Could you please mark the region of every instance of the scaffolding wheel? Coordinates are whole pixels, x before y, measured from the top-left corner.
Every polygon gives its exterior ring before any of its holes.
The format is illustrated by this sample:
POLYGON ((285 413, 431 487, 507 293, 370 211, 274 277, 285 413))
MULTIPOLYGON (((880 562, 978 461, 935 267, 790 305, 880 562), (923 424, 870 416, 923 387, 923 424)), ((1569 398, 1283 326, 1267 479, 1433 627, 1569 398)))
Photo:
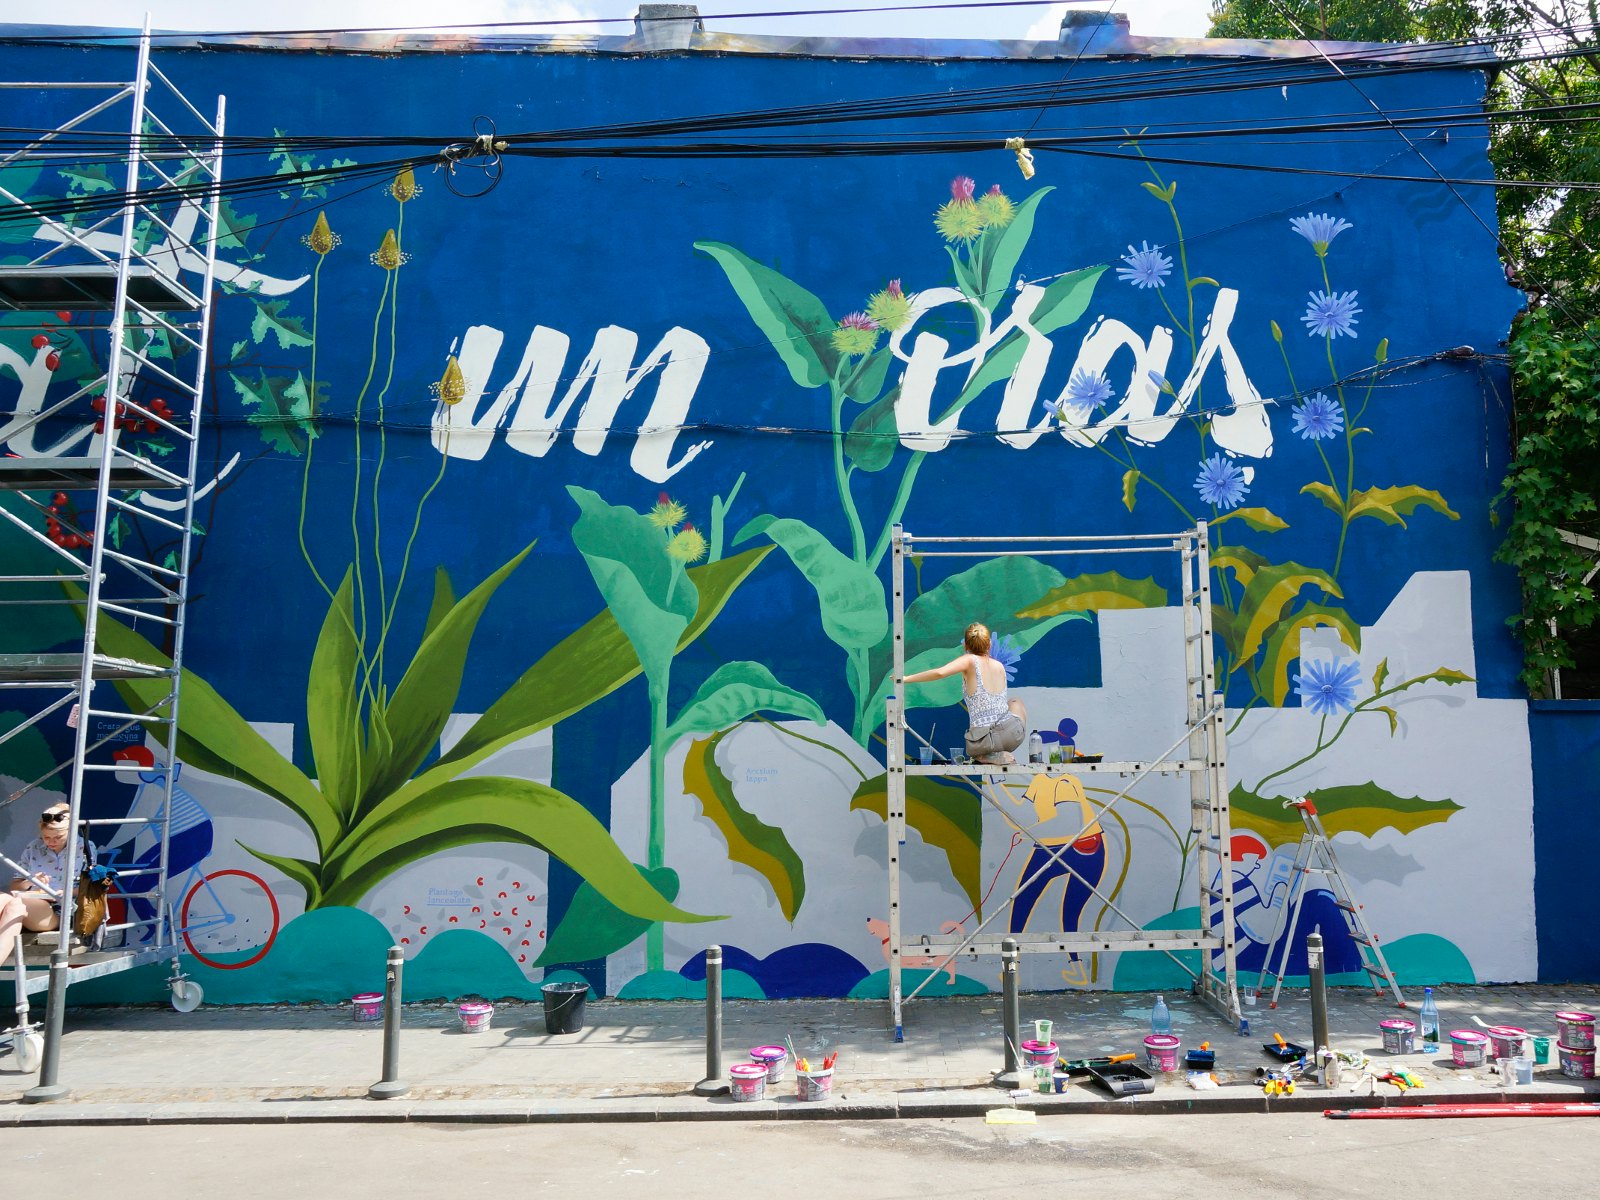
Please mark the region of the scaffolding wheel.
POLYGON ((199 1007, 203 1000, 203 987, 191 979, 183 978, 170 981, 171 1005, 179 1013, 191 1013, 199 1007))
POLYGON ((38 1070, 42 1061, 44 1042, 42 1036, 36 1033, 30 1032, 14 1036, 12 1047, 17 1069, 23 1073, 32 1073, 38 1070))

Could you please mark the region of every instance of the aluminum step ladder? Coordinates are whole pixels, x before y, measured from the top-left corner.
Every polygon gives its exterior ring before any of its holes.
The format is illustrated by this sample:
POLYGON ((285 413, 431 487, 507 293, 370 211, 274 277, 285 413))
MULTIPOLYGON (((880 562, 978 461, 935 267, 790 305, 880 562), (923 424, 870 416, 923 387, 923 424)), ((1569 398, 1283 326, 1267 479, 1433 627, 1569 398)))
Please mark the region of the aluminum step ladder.
MULTIPOLYGON (((1275 929, 1269 947, 1282 938, 1282 949, 1269 1006, 1275 1008, 1281 991, 1309 880, 1315 875, 1333 896, 1352 939, 1359 948, 1362 967, 1369 977, 1376 995, 1381 996, 1386 985, 1400 1008, 1407 1008, 1407 1003, 1383 955, 1378 939, 1364 918, 1362 905, 1356 902, 1316 808, 1310 799, 1303 797, 1297 800, 1285 800, 1284 807, 1296 808, 1305 827, 1291 870, 1288 893, 1284 907, 1288 914, 1286 930, 1275 929)), ((1257 991, 1262 989, 1270 967, 1270 948, 1258 978, 1257 991)))

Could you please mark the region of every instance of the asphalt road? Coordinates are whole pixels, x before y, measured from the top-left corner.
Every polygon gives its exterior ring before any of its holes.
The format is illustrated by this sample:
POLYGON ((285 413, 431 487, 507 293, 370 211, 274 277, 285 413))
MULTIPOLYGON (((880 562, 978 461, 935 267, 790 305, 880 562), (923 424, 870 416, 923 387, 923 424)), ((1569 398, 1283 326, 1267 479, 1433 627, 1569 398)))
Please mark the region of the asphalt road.
POLYGON ((991 1126, 979 1119, 861 1122, 844 1121, 538 1125, 264 1124, 18 1129, 0 1145, 0 1185, 8 1196, 114 1196, 121 1200, 166 1200, 187 1196, 339 1198, 529 1196, 699 1198, 817 1197, 821 1200, 941 1200, 948 1197, 1115 1197, 1252 1200, 1498 1199, 1555 1193, 1577 1199, 1600 1194, 1600 1118, 1367 1121, 1332 1121, 1314 1114, 1083 1116, 1047 1118, 1032 1126, 991 1126))

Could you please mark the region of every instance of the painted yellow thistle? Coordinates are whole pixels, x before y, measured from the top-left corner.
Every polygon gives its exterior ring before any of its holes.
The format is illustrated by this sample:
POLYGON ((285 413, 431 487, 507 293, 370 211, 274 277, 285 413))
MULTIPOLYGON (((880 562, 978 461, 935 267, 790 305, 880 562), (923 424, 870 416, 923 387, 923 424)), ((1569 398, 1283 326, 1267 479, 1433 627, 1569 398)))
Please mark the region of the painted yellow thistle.
POLYGON ((878 334, 878 325, 865 312, 852 312, 841 318, 832 335, 832 344, 838 352, 845 355, 858 356, 870 353, 875 347, 878 334))
POLYGON ((456 356, 448 356, 446 368, 440 380, 434 386, 435 393, 444 404, 452 406, 459 403, 464 397, 467 391, 466 382, 456 356))
POLYGON ((311 232, 301 238, 301 242, 320 256, 324 256, 341 243, 341 237, 332 231, 324 212, 319 212, 311 232))
POLYGON ((672 558, 685 563, 694 563, 705 557, 708 551, 708 544, 703 535, 690 524, 685 524, 682 530, 672 537, 667 544, 667 553, 672 558))
POLYGON ((941 206, 935 214, 935 225, 941 236, 948 242, 970 243, 982 234, 986 221, 974 200, 975 182, 971 177, 961 176, 951 182, 951 199, 941 206))
POLYGON ((1004 228, 1012 222, 1015 216, 1015 206, 996 184, 991 187, 990 191, 976 201, 977 207, 986 227, 1004 228))
POLYGON ((411 257, 400 250, 395 231, 391 229, 386 232, 379 249, 370 256, 370 261, 387 271, 395 271, 411 257))
POLYGON ((655 526, 664 530, 671 530, 684 521, 686 516, 686 509, 681 503, 671 498, 665 491, 659 494, 658 501, 647 515, 647 519, 655 526))
POLYGON ((422 188, 416 183, 413 170, 409 166, 398 173, 388 189, 391 196, 402 204, 421 194, 422 188))
POLYGON ((867 317, 880 327, 892 333, 903 327, 910 320, 911 302, 903 293, 899 278, 890 281, 885 289, 875 293, 869 299, 865 312, 867 317))

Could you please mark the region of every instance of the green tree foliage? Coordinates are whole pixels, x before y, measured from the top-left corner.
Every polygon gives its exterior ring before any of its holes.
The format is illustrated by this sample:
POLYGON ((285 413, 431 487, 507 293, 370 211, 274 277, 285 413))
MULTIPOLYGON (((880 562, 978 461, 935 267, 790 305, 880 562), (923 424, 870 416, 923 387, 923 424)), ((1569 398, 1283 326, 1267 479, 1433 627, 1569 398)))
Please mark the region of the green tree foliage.
MULTIPOLYGON (((1574 640, 1593 650, 1600 606, 1582 579, 1593 559, 1562 539, 1561 532, 1600 535, 1595 502, 1600 473, 1595 464, 1600 384, 1600 196, 1598 192, 1509 187, 1497 191, 1501 249, 1509 279, 1529 293, 1530 307, 1517 321, 1509 344, 1514 388, 1514 454, 1500 497, 1513 503, 1505 538, 1497 557, 1516 566, 1523 580, 1523 612, 1513 620, 1525 646, 1524 681, 1535 695, 1544 693, 1550 670, 1575 666, 1574 640)), ((1600 102, 1600 4, 1595 0, 1436 0, 1220 0, 1213 8, 1212 36, 1394 42, 1492 39, 1504 58, 1550 55, 1531 62, 1509 64, 1493 74, 1484 102, 1491 124, 1490 157, 1500 180, 1600 182, 1600 125, 1581 106, 1600 102)))

